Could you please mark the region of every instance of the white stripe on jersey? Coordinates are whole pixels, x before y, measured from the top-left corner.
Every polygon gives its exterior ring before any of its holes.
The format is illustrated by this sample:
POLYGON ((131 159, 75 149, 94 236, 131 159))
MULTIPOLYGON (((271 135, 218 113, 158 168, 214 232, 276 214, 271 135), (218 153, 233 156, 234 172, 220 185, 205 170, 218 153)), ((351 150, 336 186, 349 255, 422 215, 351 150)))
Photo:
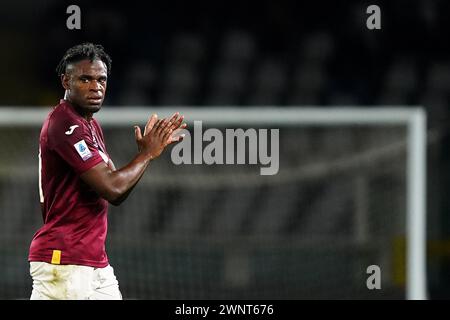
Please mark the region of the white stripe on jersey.
POLYGON ((38 153, 39 163, 38 171, 39 177, 39 189, 40 203, 44 203, 44 197, 42 187, 42 175, 41 171, 42 169, 42 165, 41 150, 39 146, 39 155, 38 153))

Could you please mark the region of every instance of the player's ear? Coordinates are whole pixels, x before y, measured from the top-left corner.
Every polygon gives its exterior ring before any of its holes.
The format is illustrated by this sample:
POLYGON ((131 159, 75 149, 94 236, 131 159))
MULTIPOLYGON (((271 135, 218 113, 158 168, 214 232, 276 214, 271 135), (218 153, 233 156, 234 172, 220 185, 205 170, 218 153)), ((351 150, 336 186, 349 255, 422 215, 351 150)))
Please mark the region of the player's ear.
POLYGON ((64 89, 67 90, 69 89, 69 80, 70 76, 65 73, 66 74, 61 74, 61 82, 64 89))

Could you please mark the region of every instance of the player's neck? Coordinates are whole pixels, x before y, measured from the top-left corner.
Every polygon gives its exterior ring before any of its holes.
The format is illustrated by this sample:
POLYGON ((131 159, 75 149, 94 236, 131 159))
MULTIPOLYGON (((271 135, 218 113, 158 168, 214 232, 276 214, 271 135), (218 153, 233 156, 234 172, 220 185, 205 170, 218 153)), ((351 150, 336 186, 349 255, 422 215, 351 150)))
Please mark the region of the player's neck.
POLYGON ((93 113, 85 110, 71 100, 69 96, 67 90, 64 95, 64 100, 73 107, 73 108, 77 113, 88 121, 89 121, 92 119, 93 115, 93 113))
POLYGON ((92 120, 93 116, 93 113, 85 110, 81 107, 72 101, 67 97, 65 95, 64 99, 67 103, 71 105, 75 112, 88 121, 92 120))

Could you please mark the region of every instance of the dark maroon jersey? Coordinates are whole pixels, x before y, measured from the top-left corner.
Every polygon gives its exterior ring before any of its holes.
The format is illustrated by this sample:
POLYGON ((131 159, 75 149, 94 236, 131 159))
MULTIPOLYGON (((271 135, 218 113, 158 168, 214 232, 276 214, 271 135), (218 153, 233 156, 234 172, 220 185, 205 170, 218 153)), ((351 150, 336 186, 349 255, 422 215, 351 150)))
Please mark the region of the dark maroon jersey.
POLYGON ((40 134, 39 173, 39 187, 44 224, 35 234, 30 246, 29 261, 40 261, 57 264, 72 264, 96 267, 104 267, 108 265, 108 260, 105 249, 105 243, 107 231, 107 214, 108 202, 103 199, 80 178, 81 174, 103 161, 109 163, 109 156, 106 150, 102 131, 98 123, 95 119, 89 121, 79 115, 67 101, 63 100, 48 115, 44 123, 40 134))

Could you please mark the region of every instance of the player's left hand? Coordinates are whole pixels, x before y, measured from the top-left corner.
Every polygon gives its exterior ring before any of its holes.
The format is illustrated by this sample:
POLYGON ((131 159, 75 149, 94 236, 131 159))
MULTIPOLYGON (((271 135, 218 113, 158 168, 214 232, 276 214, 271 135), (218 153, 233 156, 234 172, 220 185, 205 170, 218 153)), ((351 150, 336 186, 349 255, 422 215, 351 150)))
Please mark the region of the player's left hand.
MULTIPOLYGON (((186 134, 180 134, 181 131, 187 127, 187 123, 182 123, 184 119, 184 116, 179 114, 179 112, 175 112, 168 120, 170 127, 171 133, 165 143, 165 147, 166 146, 173 143, 182 141, 185 135, 186 134)), ((143 137, 145 136, 152 130, 154 126, 159 126, 166 118, 160 119, 156 119, 158 118, 150 117, 144 129, 143 137)), ((137 129, 137 138, 138 140, 142 139, 142 135, 138 126, 137 129)))
POLYGON ((183 123, 184 117, 185 116, 181 115, 177 112, 173 114, 169 120, 171 124, 171 128, 172 132, 166 141, 167 145, 168 145, 172 143, 183 141, 182 140, 185 135, 183 134, 179 134, 181 131, 187 127, 187 123, 183 123))

